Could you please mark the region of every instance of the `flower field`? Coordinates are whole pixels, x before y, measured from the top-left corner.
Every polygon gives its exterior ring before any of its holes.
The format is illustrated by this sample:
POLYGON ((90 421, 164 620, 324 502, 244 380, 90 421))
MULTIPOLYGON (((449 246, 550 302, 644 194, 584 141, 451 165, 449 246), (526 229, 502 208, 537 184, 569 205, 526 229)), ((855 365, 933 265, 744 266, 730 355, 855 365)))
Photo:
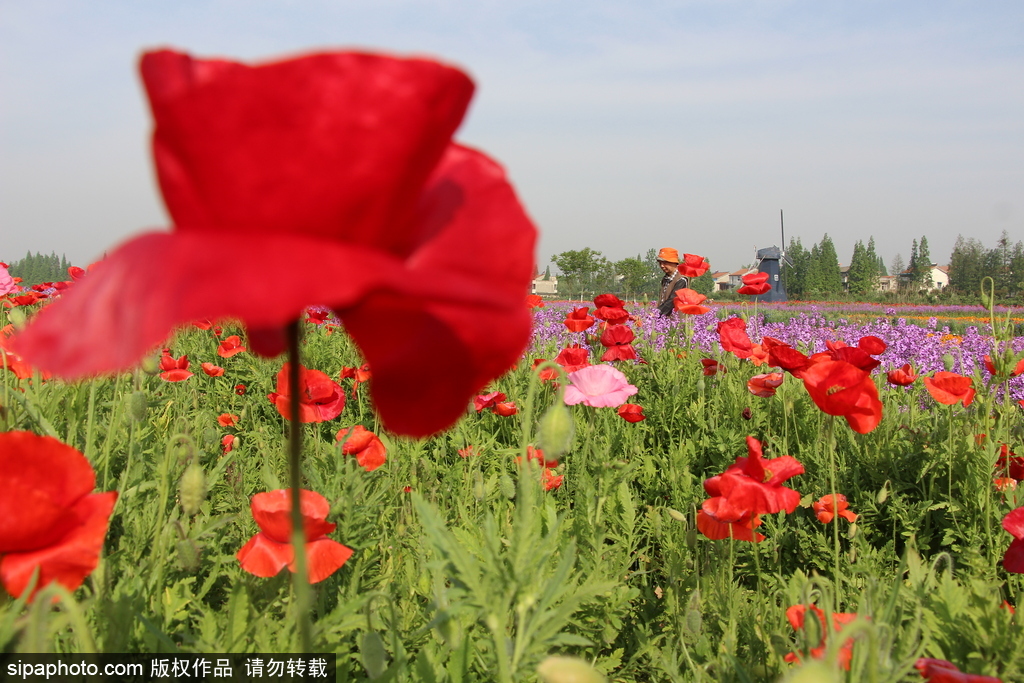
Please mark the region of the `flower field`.
MULTIPOLYGON (((994 355, 993 336, 974 330, 957 338, 939 329, 882 316, 861 324, 810 313, 763 325, 751 306, 736 333, 717 330, 728 310, 660 319, 650 306, 625 304, 629 319, 572 333, 566 321, 573 305, 535 308, 533 341, 521 362, 477 398, 451 430, 419 441, 392 435, 378 421, 369 395, 375 380, 342 327, 315 309, 302 327, 303 486, 314 495, 305 529, 312 583, 311 637, 315 650, 338 653, 338 680, 494 681, 531 680, 550 654, 574 656, 592 664, 585 680, 648 681, 873 680, 1022 680, 1024 632, 1013 611, 1024 591, 1008 550, 1024 524, 1009 514, 1024 504, 1022 442, 1024 375, 990 374, 983 357, 994 355), (813 382, 783 371, 792 355, 761 356, 766 338, 807 357, 868 338, 861 352, 881 363, 864 375, 879 399, 878 418, 826 414, 816 401, 813 382), (923 380, 948 370, 974 391, 973 400, 942 404, 923 380), (912 381, 902 386, 886 379, 909 362, 912 381), (927 658, 945 661, 974 677, 959 678, 927 658), (616 372, 616 376, 582 378, 586 366, 616 372), (611 390, 626 394, 600 404, 611 390)), ((280 652, 298 648, 300 623, 288 570, 286 505, 267 496, 287 487, 288 377, 280 361, 254 357, 242 329, 226 324, 185 327, 133 372, 71 384, 25 372, 8 353, 1 394, 3 431, 42 434, 85 454, 104 502, 116 492, 98 563, 71 592, 59 582, 29 592, 31 573, 0 603, 0 647, 7 651, 280 652)), ((48 448, 18 444, 22 458, 50 458, 48 448)), ((560 660, 546 660, 545 681, 558 679, 560 660)), ((4 442, 5 473, 16 446, 4 442)), ((614 305, 596 309, 615 321, 614 305)))

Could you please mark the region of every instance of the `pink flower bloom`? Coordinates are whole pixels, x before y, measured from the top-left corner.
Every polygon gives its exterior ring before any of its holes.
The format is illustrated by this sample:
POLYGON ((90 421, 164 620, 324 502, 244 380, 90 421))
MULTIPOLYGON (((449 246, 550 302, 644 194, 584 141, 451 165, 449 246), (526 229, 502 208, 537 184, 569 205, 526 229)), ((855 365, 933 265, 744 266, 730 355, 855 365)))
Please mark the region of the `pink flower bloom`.
POLYGON ((568 375, 570 382, 565 391, 565 404, 572 405, 581 403, 593 407, 618 407, 627 401, 629 396, 636 394, 638 390, 636 386, 630 384, 622 372, 611 366, 604 364, 585 367, 568 375))
POLYGON ((3 296, 17 289, 17 285, 12 277, 9 273, 6 267, 0 266, 0 296, 3 296))

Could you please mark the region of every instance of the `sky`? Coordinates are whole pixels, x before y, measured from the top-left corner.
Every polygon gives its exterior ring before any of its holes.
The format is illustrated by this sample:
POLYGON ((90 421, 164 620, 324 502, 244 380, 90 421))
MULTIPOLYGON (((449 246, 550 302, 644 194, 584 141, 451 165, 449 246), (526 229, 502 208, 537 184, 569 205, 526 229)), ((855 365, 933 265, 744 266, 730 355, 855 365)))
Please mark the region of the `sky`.
POLYGON ((958 233, 992 247, 1005 230, 1013 241, 1024 239, 1024 5, 1011 1, 737 1, 389 0, 361 1, 180 0, 174 3, 53 0, 0 0, 0 260, 15 261, 28 251, 63 254, 83 266, 136 232, 170 226, 153 179, 148 146, 150 119, 135 68, 142 50, 169 45, 195 54, 258 61, 315 50, 356 48, 436 57, 464 68, 478 84, 474 102, 456 138, 500 160, 541 232, 537 258, 541 272, 556 253, 590 247, 613 261, 665 246, 707 256, 715 270, 735 270, 752 262, 755 249, 780 243, 779 212, 784 209, 786 234, 808 248, 828 233, 842 263, 848 263, 855 241, 873 238, 887 265, 897 253, 908 259, 912 241, 926 235, 933 261, 946 264, 958 233))

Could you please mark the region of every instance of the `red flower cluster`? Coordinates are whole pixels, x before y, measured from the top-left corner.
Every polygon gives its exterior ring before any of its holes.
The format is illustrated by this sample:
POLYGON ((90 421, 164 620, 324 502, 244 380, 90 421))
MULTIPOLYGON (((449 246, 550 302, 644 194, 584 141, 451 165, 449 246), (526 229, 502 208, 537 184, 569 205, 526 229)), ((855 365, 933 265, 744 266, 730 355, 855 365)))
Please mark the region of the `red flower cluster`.
POLYGON ((109 519, 117 498, 117 492, 94 493, 95 475, 88 461, 79 451, 53 438, 22 431, 0 433, 0 471, 4 476, 4 490, 0 500, 0 580, 10 595, 20 597, 27 588, 37 568, 40 577, 31 596, 55 580, 70 591, 76 590, 97 566, 109 519))
POLYGON ((764 460, 760 442, 753 437, 747 436, 748 458, 741 457, 722 474, 706 479, 703 486, 711 498, 703 502, 702 507, 697 516, 697 529, 707 537, 715 540, 731 537, 740 540, 760 542, 765 537, 753 530, 761 524, 759 515, 777 513, 783 510, 791 514, 799 504, 800 493, 781 485, 788 479, 804 472, 803 466, 792 455, 764 460))
POLYGON ((624 302, 612 294, 601 294, 594 298, 595 307, 594 316, 605 321, 605 328, 600 338, 600 343, 607 349, 601 357, 602 361, 636 360, 638 356, 632 344, 635 336, 633 330, 625 324, 629 319, 629 314, 624 308, 624 302))
POLYGON ((489 409, 494 413, 504 417, 515 415, 519 411, 515 403, 506 401, 506 395, 502 392, 493 392, 488 394, 478 396, 474 398, 474 406, 477 413, 481 412, 485 409, 489 409))
POLYGON ((472 97, 473 83, 463 72, 434 61, 361 53, 321 53, 250 66, 222 59, 198 60, 177 51, 163 50, 142 55, 141 70, 155 124, 152 140, 157 179, 173 225, 172 232, 148 232, 119 247, 16 337, 12 349, 32 364, 69 379, 127 369, 178 326, 194 320, 236 318, 245 325, 250 349, 267 357, 286 349, 286 328, 312 304, 323 302, 336 313, 374 371, 373 396, 378 412, 391 431, 424 437, 456 422, 470 397, 516 362, 529 339, 532 317, 522 300, 533 273, 536 232, 499 165, 481 153, 451 141, 472 97), (275 278, 253 265, 273 262, 275 278), (478 258, 499 248, 501 260, 478 258), (437 358, 458 358, 458 362, 438 363, 437 358))
MULTIPOLYGON (((828 631, 825 613, 815 605, 810 605, 809 610, 819 622, 818 632, 822 634, 819 645, 810 649, 809 653, 813 659, 823 659, 826 650, 828 631)), ((808 606, 802 605, 795 605, 787 609, 786 616, 795 632, 804 628, 808 606)), ((852 657, 853 639, 847 639, 839 649, 838 658, 840 664, 844 669, 849 670, 852 657)), ((856 613, 831 613, 832 628, 837 632, 845 625, 857 618, 856 613)), ((784 661, 791 662, 800 662, 800 657, 795 653, 789 653, 784 657, 784 661)))

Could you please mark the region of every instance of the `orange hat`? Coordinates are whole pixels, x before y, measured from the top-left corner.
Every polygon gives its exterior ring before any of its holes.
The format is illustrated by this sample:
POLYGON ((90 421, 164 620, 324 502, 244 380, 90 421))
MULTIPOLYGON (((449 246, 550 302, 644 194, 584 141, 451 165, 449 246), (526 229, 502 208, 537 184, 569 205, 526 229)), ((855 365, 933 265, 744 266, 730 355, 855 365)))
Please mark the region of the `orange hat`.
POLYGON ((660 249, 656 260, 660 261, 679 264, 679 255, 677 249, 667 247, 660 249))

